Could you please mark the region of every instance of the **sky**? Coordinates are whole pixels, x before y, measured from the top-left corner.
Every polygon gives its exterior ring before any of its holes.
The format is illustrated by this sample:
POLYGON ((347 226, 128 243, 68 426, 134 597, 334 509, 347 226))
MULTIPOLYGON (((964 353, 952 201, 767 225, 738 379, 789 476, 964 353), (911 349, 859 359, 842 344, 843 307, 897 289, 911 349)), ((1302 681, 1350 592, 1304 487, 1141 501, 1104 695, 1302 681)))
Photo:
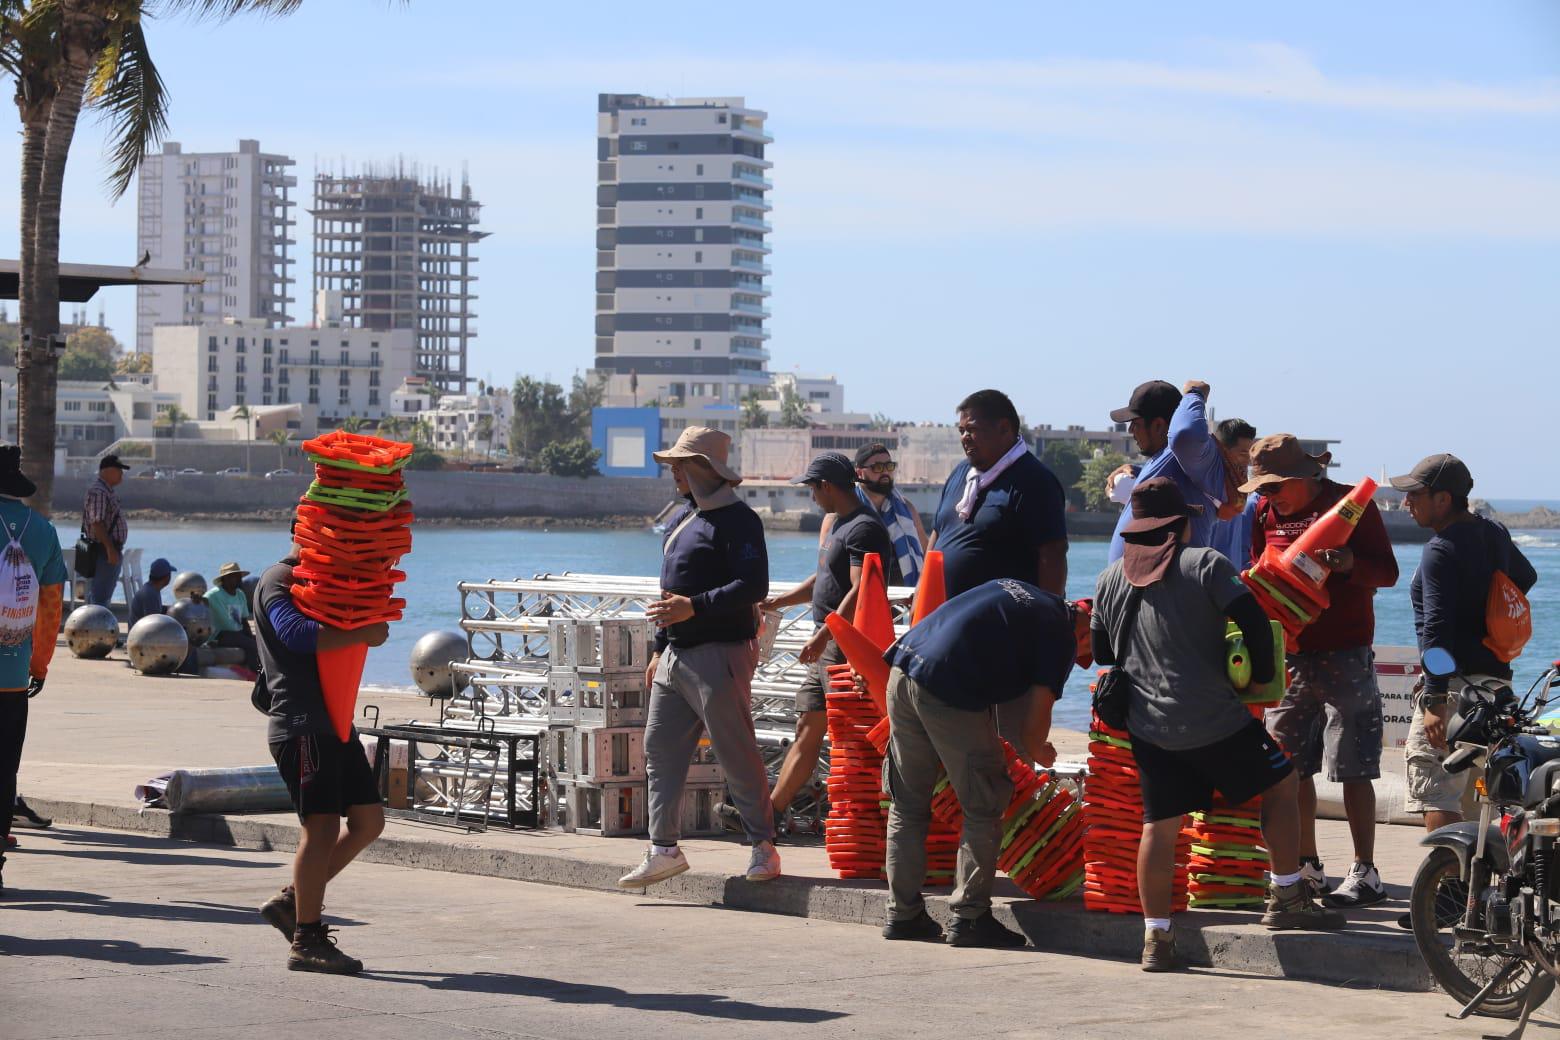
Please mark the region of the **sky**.
MULTIPOLYGON (((773 188, 771 368, 838 375, 850 410, 950 422, 957 400, 983 385, 1006 389, 1028 422, 1100 428, 1140 380, 1207 380, 1218 417, 1245 416, 1260 430, 1338 439, 1342 479, 1404 471, 1424 454, 1452 450, 1470 463, 1479 496, 1560 499, 1550 423, 1560 363, 1560 7, 1551 0, 1270 4, 1235 2, 812 3, 726 7, 309 0, 286 20, 154 21, 147 31, 173 100, 169 136, 188 151, 231 150, 241 136, 298 159, 296 319, 307 318, 310 179, 314 172, 398 159, 468 177, 483 208, 473 375, 507 384, 518 372, 565 381, 593 361, 595 95, 605 91, 670 96, 740 95, 769 114, 773 188)), ((67 179, 61 258, 79 262, 135 262, 134 191, 114 205, 105 197, 102 128, 85 120, 67 179)), ((111 289, 99 295, 111 328, 133 341, 134 293, 111 289)), ((0 254, 16 255, 16 195, 0 195, 0 254)), ((0 160, 15 170, 20 138, 5 136, 0 160)))

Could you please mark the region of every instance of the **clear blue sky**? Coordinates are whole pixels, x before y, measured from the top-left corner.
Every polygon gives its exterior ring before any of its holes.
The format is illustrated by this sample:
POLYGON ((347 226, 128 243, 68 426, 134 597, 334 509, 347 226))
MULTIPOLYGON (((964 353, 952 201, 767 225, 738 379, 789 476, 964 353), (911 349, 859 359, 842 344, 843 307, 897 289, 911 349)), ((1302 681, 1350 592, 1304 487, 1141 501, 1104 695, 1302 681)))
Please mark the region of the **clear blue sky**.
MULTIPOLYGON (((742 95, 769 112, 774 165, 772 367, 838 374, 852 409, 947 421, 959 396, 988 384, 1008 389, 1029 421, 1099 426, 1141 378, 1207 378, 1220 416, 1245 415, 1261 429, 1341 438, 1344 476, 1403 469, 1432 450, 1462 454, 1488 497, 1560 497, 1550 420, 1560 379, 1560 3, 1530 2, 1229 3, 791 4, 756 8, 482 3, 311 0, 290 20, 152 24, 151 37, 174 100, 170 136, 190 150, 228 149, 242 136, 297 158, 302 204, 315 165, 398 158, 457 171, 464 161, 484 209, 474 373, 507 382, 518 371, 564 379, 592 362, 595 94, 742 95)), ((101 195, 101 134, 90 124, 80 137, 67 192, 63 253, 67 260, 134 261, 134 194, 111 208, 101 195)), ((297 317, 307 315, 309 223, 300 209, 297 317)), ((103 293, 111 326, 133 339, 133 296, 103 293)), ((0 196, 1 252, 15 255, 15 197, 0 196)), ((8 134, 3 154, 14 171, 18 141, 8 134)))

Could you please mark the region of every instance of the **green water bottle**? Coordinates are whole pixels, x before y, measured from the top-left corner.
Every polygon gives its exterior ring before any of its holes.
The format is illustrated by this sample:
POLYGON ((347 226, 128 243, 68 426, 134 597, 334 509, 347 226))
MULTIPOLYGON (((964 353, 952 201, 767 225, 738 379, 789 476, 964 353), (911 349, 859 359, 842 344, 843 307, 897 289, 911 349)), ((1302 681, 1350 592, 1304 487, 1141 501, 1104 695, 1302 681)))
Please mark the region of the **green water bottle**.
POLYGON ((1252 682, 1252 665, 1245 647, 1243 635, 1236 629, 1233 634, 1227 635, 1227 654, 1226 663, 1228 679, 1237 690, 1245 690, 1252 682))

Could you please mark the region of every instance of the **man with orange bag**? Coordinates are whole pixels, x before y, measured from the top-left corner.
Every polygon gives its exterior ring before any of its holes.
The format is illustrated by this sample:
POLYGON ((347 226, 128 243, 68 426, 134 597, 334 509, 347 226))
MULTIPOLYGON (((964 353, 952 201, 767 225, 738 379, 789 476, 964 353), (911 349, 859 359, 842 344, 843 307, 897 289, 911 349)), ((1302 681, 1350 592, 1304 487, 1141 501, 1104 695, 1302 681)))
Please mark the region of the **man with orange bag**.
POLYGON ((336 974, 354 974, 362 970, 362 962, 341 952, 321 917, 327 883, 380 835, 385 822, 376 779, 355 729, 344 742, 338 736, 326 708, 317 665, 316 653, 356 644, 381 645, 389 634, 384 621, 349 630, 333 628, 306 617, 293 602, 292 587, 301 549, 295 544, 290 555, 261 574, 254 596, 264 698, 257 697, 257 708, 268 698, 270 749, 301 823, 292 883, 259 908, 261 915, 291 942, 288 969, 336 974), (341 819, 346 818, 346 834, 341 833, 341 819))
MULTIPOLYGON (((1374 670, 1375 590, 1395 585, 1399 571, 1384 523, 1375 503, 1368 503, 1345 544, 1316 554, 1331 572, 1322 588, 1329 605, 1298 635, 1298 650, 1288 656, 1289 684, 1281 703, 1266 712, 1265 724, 1290 757, 1299 775, 1300 857, 1302 874, 1327 906, 1350 908, 1373 905, 1388 897, 1373 861, 1376 805, 1373 781, 1380 776, 1383 725, 1382 702, 1374 670), (1318 854, 1315 826, 1317 799, 1313 777, 1325 767, 1328 780, 1341 784, 1356 858, 1348 874, 1332 892, 1318 854)), ((1308 456, 1293 434, 1265 436, 1251 445, 1251 477, 1239 491, 1260 494, 1252 528, 1252 559, 1260 559, 1269 545, 1281 552, 1297 541, 1349 493, 1350 487, 1326 478, 1328 455, 1308 456)))
MULTIPOLYGON (((1525 596, 1537 580, 1537 572, 1513 542, 1505 526, 1472 513, 1467 500, 1474 483, 1467 466, 1454 455, 1442 453, 1424 458, 1406 475, 1390 479, 1392 487, 1406 493, 1405 506, 1419 526, 1433 531, 1410 585, 1419 650, 1438 648, 1452 652, 1460 675, 1473 682, 1493 680, 1510 683, 1513 673, 1509 662, 1516 656, 1492 637, 1487 614, 1491 586, 1503 575, 1525 596)), ((1473 773, 1449 774, 1440 766, 1447 753, 1446 724, 1452 710, 1448 677, 1426 677, 1416 700, 1404 754, 1408 788, 1407 811, 1423 814, 1427 831, 1461 821, 1463 792, 1473 773)))

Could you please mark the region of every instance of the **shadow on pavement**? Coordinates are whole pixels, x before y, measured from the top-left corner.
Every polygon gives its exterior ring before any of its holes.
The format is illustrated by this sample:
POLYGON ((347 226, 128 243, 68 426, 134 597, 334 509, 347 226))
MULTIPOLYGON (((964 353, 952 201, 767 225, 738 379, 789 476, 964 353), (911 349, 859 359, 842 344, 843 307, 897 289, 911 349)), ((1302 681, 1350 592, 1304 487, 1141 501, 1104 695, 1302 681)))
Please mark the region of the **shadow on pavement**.
POLYGON ((556 1003, 609 1005, 627 1010, 676 1012, 711 1018, 757 1022, 818 1023, 846 1017, 846 1013, 819 1009, 770 1006, 731 1000, 719 994, 683 993, 634 993, 613 987, 488 972, 454 975, 407 971, 367 971, 361 977, 399 983, 420 985, 436 990, 546 999, 556 1003))
MULTIPOLYGON (((116 840, 106 841, 94 834, 56 828, 32 833, 53 838, 59 843, 55 846, 28 843, 28 853, 67 855, 86 859, 113 860, 152 866, 193 866, 206 865, 248 868, 276 869, 286 865, 261 858, 262 853, 250 858, 236 858, 230 855, 194 855, 176 850, 187 843, 128 834, 116 836, 116 840)), ((223 853, 231 853, 238 850, 224 849, 223 853)))
MULTIPOLYGON (((98 894, 67 890, 20 889, 7 888, 5 901, 0 901, 0 910, 11 912, 63 912, 122 918, 129 920, 152 920, 188 923, 254 925, 270 928, 254 907, 205 902, 172 900, 165 903, 131 902, 115 900, 98 894)), ((332 924, 359 924, 332 914, 332 924)))
POLYGON ((201 955, 171 948, 148 946, 125 940, 87 939, 30 939, 0 935, 0 955, 27 957, 58 957, 81 960, 98 961, 140 967, 226 963, 226 958, 201 955))

